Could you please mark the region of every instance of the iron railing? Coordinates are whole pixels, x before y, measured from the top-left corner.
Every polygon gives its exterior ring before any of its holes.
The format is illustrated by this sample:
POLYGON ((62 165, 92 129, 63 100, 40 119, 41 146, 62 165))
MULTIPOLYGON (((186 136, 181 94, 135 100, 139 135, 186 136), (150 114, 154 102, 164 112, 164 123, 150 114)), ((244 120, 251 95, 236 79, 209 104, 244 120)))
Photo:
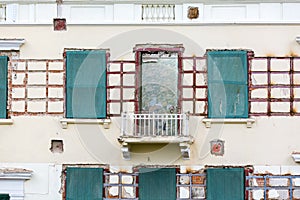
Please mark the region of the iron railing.
POLYGON ((122 113, 122 123, 121 132, 122 136, 146 137, 147 136, 151 137, 158 136, 189 136, 188 125, 188 114, 157 114, 153 113, 149 114, 122 113))

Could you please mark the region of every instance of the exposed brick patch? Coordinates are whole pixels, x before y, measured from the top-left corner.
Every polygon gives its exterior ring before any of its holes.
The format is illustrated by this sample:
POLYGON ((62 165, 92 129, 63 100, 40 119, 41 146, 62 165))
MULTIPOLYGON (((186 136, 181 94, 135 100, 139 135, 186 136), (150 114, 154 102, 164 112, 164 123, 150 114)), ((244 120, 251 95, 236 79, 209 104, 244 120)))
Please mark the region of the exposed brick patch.
POLYGON ((64 116, 64 102, 65 72, 64 61, 61 59, 52 60, 48 59, 16 59, 9 61, 10 70, 9 77, 10 82, 9 87, 10 95, 8 99, 9 104, 8 115, 13 116, 29 115, 33 116, 40 115, 64 116))
POLYGON ((55 18, 54 20, 53 18, 53 23, 54 31, 63 31, 67 30, 66 19, 64 18, 55 18))

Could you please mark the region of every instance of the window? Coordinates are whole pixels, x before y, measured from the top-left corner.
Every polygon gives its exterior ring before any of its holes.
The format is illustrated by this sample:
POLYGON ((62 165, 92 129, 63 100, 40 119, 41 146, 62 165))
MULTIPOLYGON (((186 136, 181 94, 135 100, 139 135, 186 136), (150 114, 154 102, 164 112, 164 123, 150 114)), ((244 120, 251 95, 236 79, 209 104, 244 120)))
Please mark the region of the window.
POLYGON ((245 194, 244 195, 245 186, 244 182, 245 178, 244 172, 244 168, 211 168, 207 169, 207 189, 206 187, 207 195, 207 200, 244 200, 245 194))
POLYGON ((142 200, 175 200, 176 198, 176 169, 174 168, 141 168, 139 171, 139 199, 142 200))
POLYGON ((153 114, 151 113, 162 114, 180 112, 181 104, 180 100, 181 94, 181 70, 182 66, 180 58, 183 50, 182 45, 137 45, 135 48, 138 63, 136 69, 139 78, 137 91, 138 93, 138 105, 136 105, 136 111, 142 113, 153 114))
POLYGON ((170 113, 170 109, 174 109, 178 108, 178 93, 179 95, 178 86, 178 54, 169 52, 153 52, 149 53, 143 52, 141 55, 141 64, 140 83, 141 89, 139 98, 140 102, 140 111, 143 113, 170 113))
POLYGON ((106 95, 107 97, 106 88, 106 68, 107 64, 106 59, 106 50, 79 50, 77 51, 67 51, 66 54, 66 118, 84 118, 89 119, 106 118, 107 114, 106 95))
POLYGON ((83 168, 69 167, 67 168, 66 177, 66 200, 102 200, 103 194, 103 169, 101 168, 83 168))
POLYGON ((8 57, 6 56, 0 56, 0 119, 6 119, 7 117, 7 71, 8 57))
POLYGON ((207 51, 208 77, 208 118, 248 118, 248 72, 247 55, 247 51, 239 50, 222 50, 218 51, 207 51))

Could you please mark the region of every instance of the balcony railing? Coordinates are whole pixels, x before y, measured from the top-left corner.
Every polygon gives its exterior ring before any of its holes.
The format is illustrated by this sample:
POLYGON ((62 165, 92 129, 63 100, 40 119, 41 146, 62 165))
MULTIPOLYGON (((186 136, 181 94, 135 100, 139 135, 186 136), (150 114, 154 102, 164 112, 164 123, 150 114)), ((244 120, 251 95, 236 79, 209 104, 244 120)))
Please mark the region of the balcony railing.
POLYGON ((121 132, 122 136, 141 137, 172 136, 189 136, 188 127, 188 114, 157 114, 153 113, 149 114, 122 113, 122 127, 121 132))
POLYGON ((157 114, 153 113, 143 114, 126 113, 122 113, 121 135, 118 139, 121 144, 122 142, 122 151, 124 159, 129 160, 130 158, 130 151, 129 145, 136 143, 175 143, 179 144, 183 159, 190 159, 190 144, 192 144, 194 140, 192 136, 189 133, 188 126, 188 122, 189 118, 188 114, 157 114))

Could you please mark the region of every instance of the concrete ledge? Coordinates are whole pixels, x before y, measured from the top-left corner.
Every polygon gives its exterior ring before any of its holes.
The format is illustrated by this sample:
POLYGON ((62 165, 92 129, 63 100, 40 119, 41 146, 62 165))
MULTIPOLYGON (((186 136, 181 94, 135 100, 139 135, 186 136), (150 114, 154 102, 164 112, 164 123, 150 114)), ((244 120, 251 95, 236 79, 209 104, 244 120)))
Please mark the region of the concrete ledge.
POLYGON ((255 122, 255 119, 251 118, 229 118, 231 119, 223 118, 205 118, 201 121, 205 124, 206 128, 210 128, 212 123, 230 123, 234 124, 245 123, 247 128, 252 128, 253 123, 255 122))
POLYGON ((194 141, 194 139, 190 136, 169 136, 143 137, 125 136, 121 136, 117 139, 122 145, 121 150, 123 157, 124 160, 129 160, 131 159, 130 146, 131 144, 135 144, 142 143, 147 144, 168 143, 179 144, 180 149, 182 156, 183 159, 186 160, 190 159, 190 146, 194 141))
POLYGON ((3 168, 5 169, 0 169, 0 180, 4 179, 8 179, 23 180, 27 180, 31 178, 33 171, 24 169, 14 168, 7 168, 9 169, 3 168))
POLYGON ((24 44, 25 43, 25 39, 0 39, 0 50, 20 50, 20 46, 24 44))
POLYGON ((294 160, 294 162, 298 162, 296 163, 300 162, 300 153, 292 153, 292 157, 294 160))
POLYGON ((298 35, 296 38, 296 41, 299 45, 300 43, 300 37, 298 35))
POLYGON ((11 119, 0 119, 0 125, 12 125, 13 124, 13 120, 11 119))
POLYGON ((118 138, 119 142, 132 143, 170 143, 193 143, 194 141, 194 139, 190 136, 163 136, 149 137, 151 136, 143 137, 125 136, 121 136, 118 138))
POLYGON ((107 128, 108 130, 109 126, 110 122, 111 124, 111 119, 74 119, 62 118, 64 119, 60 119, 60 123, 61 123, 63 129, 64 129, 68 128, 68 124, 102 124, 106 130, 107 128))

